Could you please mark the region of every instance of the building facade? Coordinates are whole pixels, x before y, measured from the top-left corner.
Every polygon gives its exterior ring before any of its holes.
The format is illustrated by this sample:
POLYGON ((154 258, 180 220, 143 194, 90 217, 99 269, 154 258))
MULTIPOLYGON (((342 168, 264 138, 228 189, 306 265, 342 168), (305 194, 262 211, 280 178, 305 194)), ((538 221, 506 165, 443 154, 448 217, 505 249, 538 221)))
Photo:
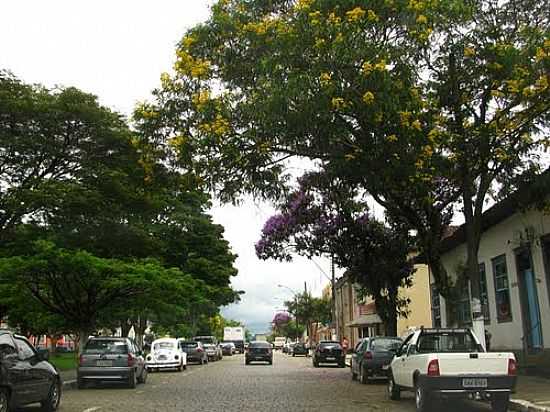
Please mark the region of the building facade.
MULTIPOLYGON (((535 353, 550 349, 550 214, 540 208, 532 207, 526 209, 517 207, 517 196, 495 205, 484 213, 484 224, 478 258, 481 277, 480 285, 486 330, 490 333, 490 346, 492 350, 511 350, 524 353, 535 353)), ((452 303, 439 296, 435 284, 431 284, 433 322, 434 326, 469 326, 472 322, 470 300, 470 282, 465 275, 466 247, 463 227, 444 241, 443 264, 448 273, 457 281, 457 286, 460 290, 452 303)))
MULTIPOLYGON (((355 346, 360 339, 364 337, 386 335, 385 325, 377 313, 374 300, 370 297, 361 298, 357 291, 357 286, 352 283, 345 273, 336 283, 336 326, 338 330, 338 336, 348 338, 351 349, 355 346)), ((399 317, 397 327, 399 336, 406 334, 408 330, 423 326, 430 326, 432 322, 432 316, 430 300, 430 278, 428 266, 419 263, 415 268, 411 288, 401 288, 400 294, 410 300, 407 317, 399 317)))

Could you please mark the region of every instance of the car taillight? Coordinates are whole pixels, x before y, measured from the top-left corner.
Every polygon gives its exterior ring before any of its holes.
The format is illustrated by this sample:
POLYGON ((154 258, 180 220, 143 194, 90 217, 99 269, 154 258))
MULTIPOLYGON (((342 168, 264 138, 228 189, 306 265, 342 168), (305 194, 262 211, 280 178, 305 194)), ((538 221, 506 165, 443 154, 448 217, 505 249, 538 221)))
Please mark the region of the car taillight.
POLYGON ((364 353, 364 359, 373 359, 373 355, 372 352, 368 351, 364 353))
POLYGON ((517 364, 515 359, 509 359, 508 364, 508 375, 511 376, 516 376, 517 374, 517 364))
POLYGON ((198 348, 197 351, 198 352, 202 353, 203 351, 203 349, 202 348, 198 348))
POLYGON ((135 360, 134 356, 130 353, 128 355, 127 361, 128 365, 126 366, 130 367, 134 366, 135 362, 135 360))
POLYGON ((437 359, 434 359, 429 362, 428 367, 427 375, 430 376, 440 376, 440 373, 439 364, 437 359))

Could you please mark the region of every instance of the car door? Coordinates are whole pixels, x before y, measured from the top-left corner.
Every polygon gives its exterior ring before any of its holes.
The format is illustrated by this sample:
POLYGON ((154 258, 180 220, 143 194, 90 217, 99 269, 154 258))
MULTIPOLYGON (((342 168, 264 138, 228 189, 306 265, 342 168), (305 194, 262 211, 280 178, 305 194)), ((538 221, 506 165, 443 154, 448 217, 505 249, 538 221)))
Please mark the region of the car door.
POLYGON ((18 353, 18 361, 16 365, 16 369, 21 379, 22 385, 24 388, 22 393, 24 402, 31 401, 39 401, 46 398, 49 388, 49 375, 45 374, 41 364, 42 360, 38 355, 30 343, 21 337, 14 336, 14 340, 18 353))
POLYGON ((414 335, 410 335, 403 343, 391 364, 392 374, 395 383, 402 386, 407 386, 405 383, 405 378, 406 372, 404 371, 405 367, 406 360, 408 355, 408 349, 414 335))
POLYGON ((352 357, 352 364, 353 372, 357 374, 360 374, 360 370, 361 364, 364 354, 366 345, 368 345, 368 339, 363 339, 365 340, 360 341, 357 346, 352 357))
POLYGON ((29 385, 29 376, 21 364, 15 343, 8 332, 0 335, 0 361, 1 373, 0 377, 1 381, 0 383, 11 387, 12 393, 12 398, 15 404, 22 404, 28 395, 30 390, 29 385))

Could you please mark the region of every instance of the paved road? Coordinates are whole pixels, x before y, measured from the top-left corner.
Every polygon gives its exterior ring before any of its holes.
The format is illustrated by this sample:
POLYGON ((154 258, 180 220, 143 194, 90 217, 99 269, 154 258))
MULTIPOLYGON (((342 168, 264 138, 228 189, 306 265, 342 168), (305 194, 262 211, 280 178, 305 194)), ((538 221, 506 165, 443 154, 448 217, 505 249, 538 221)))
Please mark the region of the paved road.
MULTIPOLYGON (((399 403, 386 399, 384 383, 365 385, 351 381, 349 368, 313 368, 310 359, 290 357, 276 352, 273 366, 261 364, 245 366, 243 356, 226 357, 221 361, 204 366, 189 366, 186 372, 165 372, 150 374, 146 385, 140 385, 134 390, 122 388, 99 388, 65 391, 60 412, 104 412, 108 411, 129 412, 156 411, 168 412, 175 411, 213 411, 218 412, 251 411, 257 412, 318 411, 342 412, 363 411, 411 412, 415 410, 412 395, 405 395, 399 403)), ((479 412, 490 410, 485 405, 457 404, 453 407, 445 408, 445 412, 479 412)), ((25 412, 37 411, 37 408, 26 408, 25 412)))

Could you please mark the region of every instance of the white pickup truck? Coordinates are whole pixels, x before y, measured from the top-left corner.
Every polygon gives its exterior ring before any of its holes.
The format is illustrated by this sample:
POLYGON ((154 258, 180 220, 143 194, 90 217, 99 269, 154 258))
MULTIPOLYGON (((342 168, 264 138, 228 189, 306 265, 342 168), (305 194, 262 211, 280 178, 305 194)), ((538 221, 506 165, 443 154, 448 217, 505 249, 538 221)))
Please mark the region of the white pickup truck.
POLYGON ((507 412, 510 394, 515 386, 517 367, 514 353, 485 352, 475 335, 468 329, 419 329, 407 337, 391 362, 388 383, 388 393, 391 400, 399 400, 401 390, 414 391, 417 411, 422 412, 433 410, 435 402, 455 397, 491 401, 492 411, 507 412))

